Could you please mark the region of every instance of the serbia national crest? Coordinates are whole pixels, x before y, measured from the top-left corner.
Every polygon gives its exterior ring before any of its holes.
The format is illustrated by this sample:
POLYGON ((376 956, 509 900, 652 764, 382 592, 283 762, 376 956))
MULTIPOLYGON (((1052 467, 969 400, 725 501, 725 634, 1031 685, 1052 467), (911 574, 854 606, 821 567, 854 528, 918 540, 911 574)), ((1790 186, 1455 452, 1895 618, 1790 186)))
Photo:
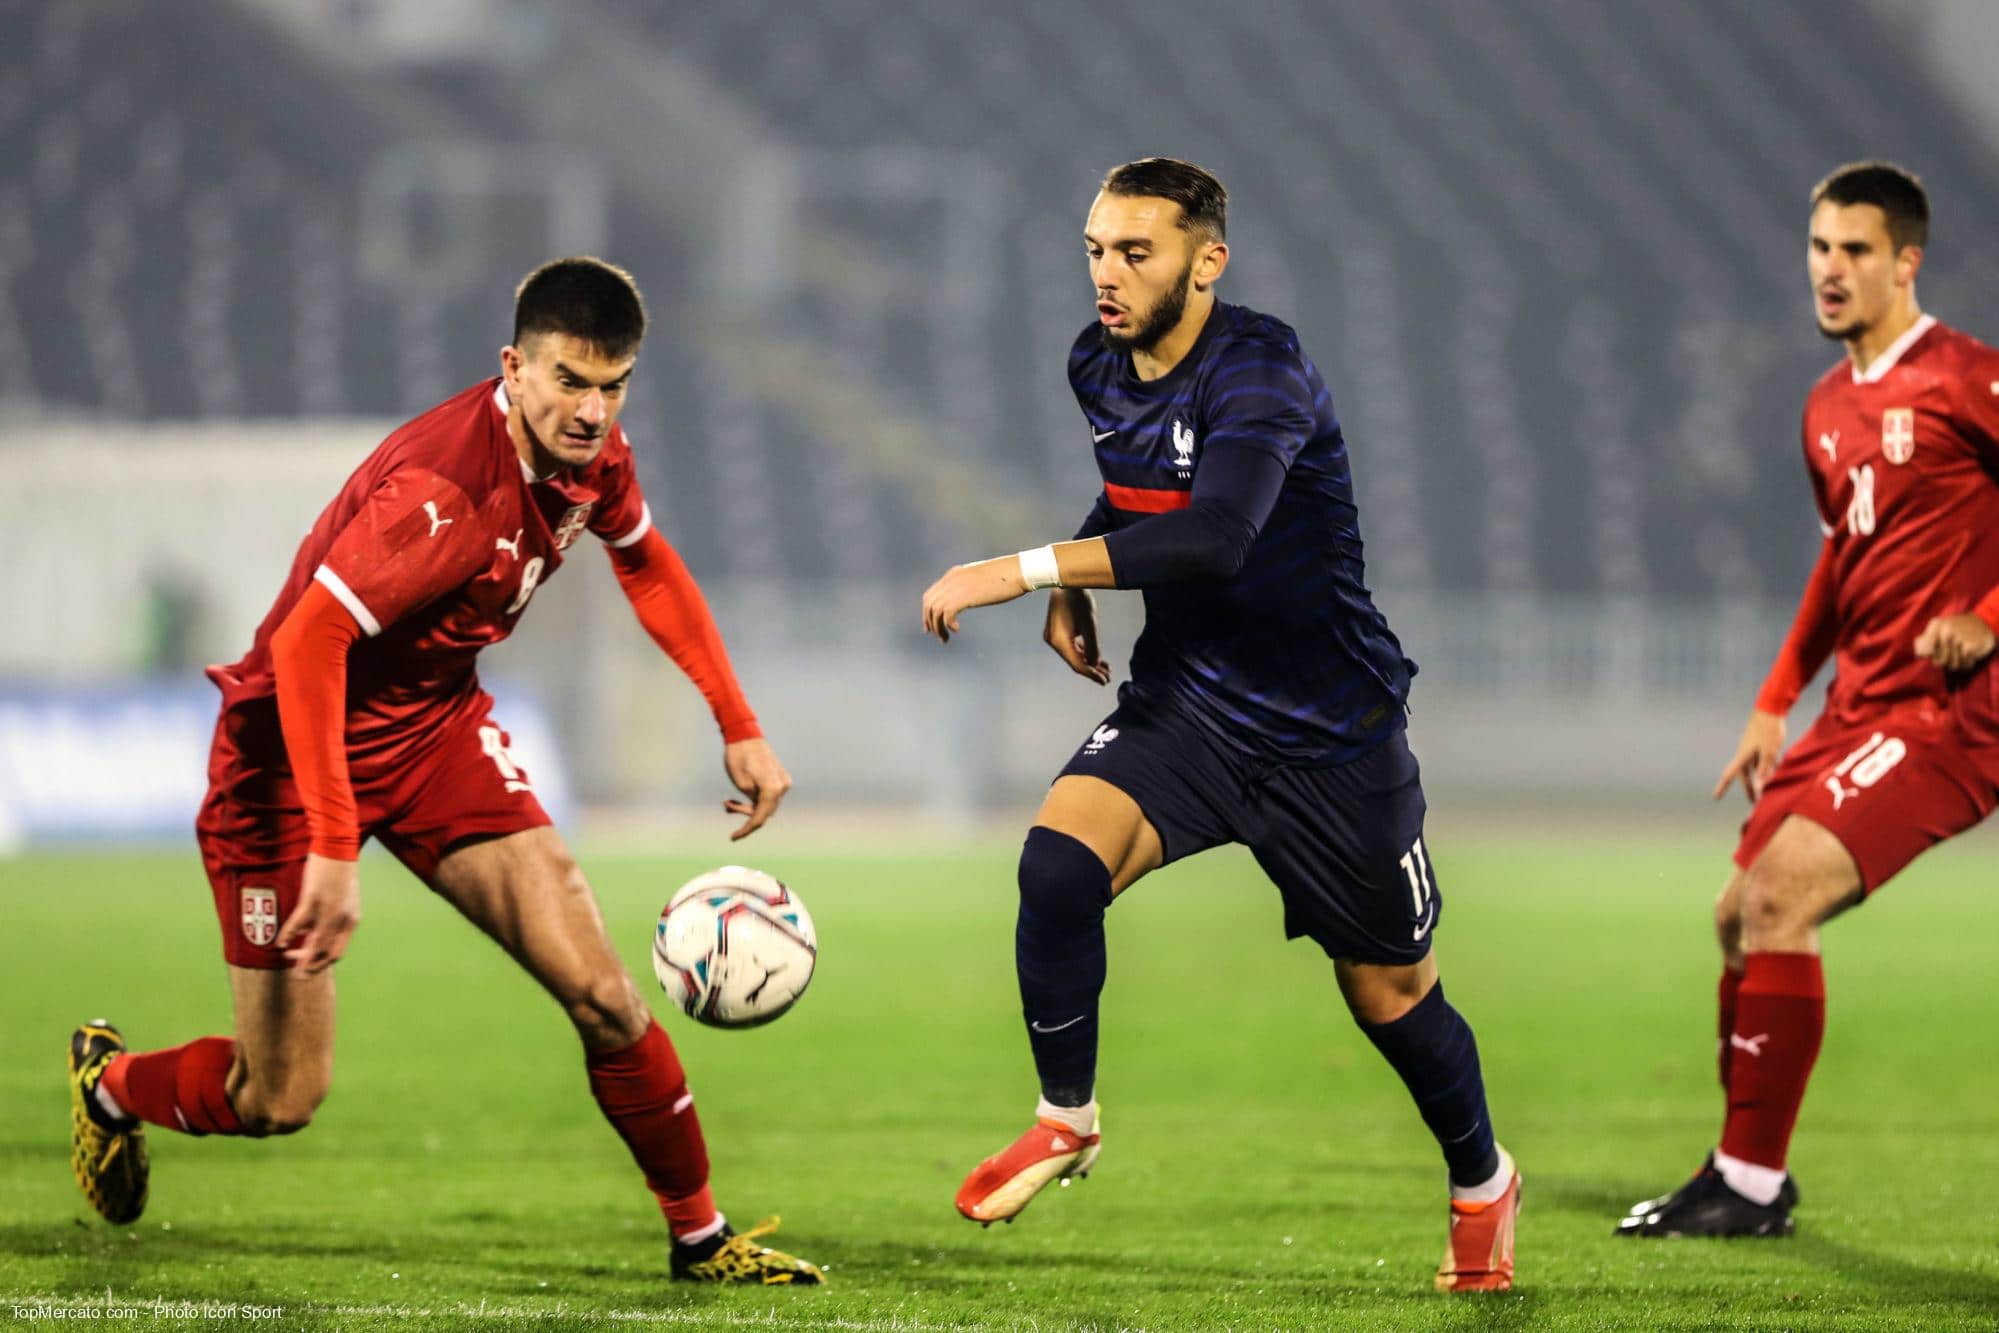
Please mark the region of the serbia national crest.
POLYGON ((557 550, 565 550, 585 528, 594 507, 594 500, 570 507, 561 518, 553 532, 554 544, 557 550))
POLYGON ((261 947, 269 947, 276 939, 279 927, 278 912, 278 896, 275 888, 245 886, 240 891, 242 934, 251 944, 261 947))
POLYGON ((1915 447, 1915 429, 1914 410, 1910 406, 1885 410, 1882 419, 1881 449, 1888 462, 1898 465, 1906 464, 1912 458, 1915 447))

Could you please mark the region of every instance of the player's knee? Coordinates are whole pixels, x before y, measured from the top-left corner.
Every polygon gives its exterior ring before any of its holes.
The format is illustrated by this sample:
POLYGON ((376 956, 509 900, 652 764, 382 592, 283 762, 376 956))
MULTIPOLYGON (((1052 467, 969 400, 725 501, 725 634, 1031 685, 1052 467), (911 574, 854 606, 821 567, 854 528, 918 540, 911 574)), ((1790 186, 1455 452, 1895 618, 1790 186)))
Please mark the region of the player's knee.
POLYGON ((643 1038, 651 1023, 651 1014, 623 969, 611 969, 589 979, 564 998, 564 1007, 587 1048, 593 1050, 615 1050, 630 1046, 643 1038))
POLYGON ((325 1082, 314 1079, 294 1079, 277 1086, 266 1087, 253 1078, 232 1094, 232 1106, 245 1134, 254 1138, 296 1133, 310 1124, 327 1091, 325 1082))
POLYGON ((1028 833, 1019 862, 1018 877, 1021 913, 1040 921, 1073 925, 1082 929, 1100 921, 1111 899, 1109 871, 1095 852, 1074 837, 1037 825, 1028 833))
POLYGON ((1404 1017, 1420 1003, 1429 991, 1395 981, 1348 988, 1344 996, 1354 1023, 1364 1030, 1392 1023, 1404 1017))
POLYGON ((1742 929, 1742 920, 1740 894, 1726 888, 1716 899, 1713 916, 1717 940, 1723 952, 1731 955, 1740 951, 1742 929))
POLYGON ((1811 927, 1819 923, 1816 904, 1821 896, 1813 869, 1792 857, 1768 852, 1755 863, 1743 883, 1735 928, 1738 939, 1768 938, 1773 933, 1811 927))

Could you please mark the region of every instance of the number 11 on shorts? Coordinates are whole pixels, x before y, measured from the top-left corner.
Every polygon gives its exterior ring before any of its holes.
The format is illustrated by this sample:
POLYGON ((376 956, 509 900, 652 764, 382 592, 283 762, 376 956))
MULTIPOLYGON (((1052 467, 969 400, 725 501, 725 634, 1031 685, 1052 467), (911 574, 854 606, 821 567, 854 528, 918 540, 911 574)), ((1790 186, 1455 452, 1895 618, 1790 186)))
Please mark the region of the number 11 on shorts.
POLYGON ((1413 914, 1417 922, 1412 937, 1412 941, 1421 941, 1434 922, 1434 880, 1430 870, 1422 837, 1419 835, 1409 851, 1400 858, 1400 865, 1410 885, 1413 914))

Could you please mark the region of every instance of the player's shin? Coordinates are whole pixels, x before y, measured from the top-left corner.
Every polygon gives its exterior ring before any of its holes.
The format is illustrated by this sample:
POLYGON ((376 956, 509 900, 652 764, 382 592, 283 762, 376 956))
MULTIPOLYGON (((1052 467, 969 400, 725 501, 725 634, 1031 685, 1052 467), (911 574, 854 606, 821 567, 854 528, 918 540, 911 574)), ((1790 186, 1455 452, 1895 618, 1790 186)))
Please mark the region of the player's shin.
POLYGON ((207 1037, 171 1049, 119 1056, 106 1069, 98 1087, 125 1116, 193 1135, 220 1134, 237 1136, 246 1132, 227 1095, 227 1080, 235 1055, 235 1041, 221 1037, 207 1037))
POLYGON ((1729 1043, 1728 1111, 1716 1165, 1735 1190, 1758 1203, 1772 1203, 1781 1184, 1791 1135, 1824 1034, 1825 1002, 1822 964, 1817 954, 1760 952, 1748 954, 1729 1043))
MULTIPOLYGON (((1027 835, 1019 865, 1020 898, 1016 932, 1016 962, 1024 1016, 1042 1090, 1043 1113, 1057 1119, 1090 1118, 1096 1067, 1099 998, 1107 974, 1103 915, 1112 898, 1110 874, 1096 854, 1074 837, 1037 825, 1027 835)), ((1078 1134, 1091 1132, 1090 1124, 1072 1125, 1078 1134)))
POLYGON ((1446 1001, 1440 981, 1408 1012, 1387 1024, 1361 1024, 1361 1028, 1403 1080, 1444 1154, 1454 1193, 1491 1187, 1503 1190, 1507 1181, 1499 1179, 1501 1160, 1490 1124, 1475 1037, 1465 1019, 1446 1001))
POLYGON ((654 1021, 639 1042, 617 1051, 588 1053, 586 1061, 592 1092, 606 1117, 626 1143, 662 1209, 674 1238, 684 1243, 698 1242, 719 1233, 725 1221, 716 1208, 708 1184, 709 1166, 704 1139, 683 1068, 665 1031, 654 1021))

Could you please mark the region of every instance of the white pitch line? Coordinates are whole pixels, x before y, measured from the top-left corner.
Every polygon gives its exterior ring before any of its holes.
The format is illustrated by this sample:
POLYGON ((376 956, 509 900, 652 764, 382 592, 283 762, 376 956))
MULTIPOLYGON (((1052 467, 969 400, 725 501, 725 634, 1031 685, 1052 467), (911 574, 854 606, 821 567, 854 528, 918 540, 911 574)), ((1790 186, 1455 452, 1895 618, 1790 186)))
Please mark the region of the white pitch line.
POLYGON ((986 1325, 954 1323, 942 1324, 895 1317, 887 1320, 830 1318, 802 1309, 794 1313, 772 1310, 755 1314, 706 1308, 689 1310, 604 1310, 559 1303, 553 1306, 522 1306, 457 1303, 437 1306, 314 1304, 299 1305, 267 1299, 253 1302, 224 1301, 213 1298, 182 1298, 121 1299, 114 1297, 57 1297, 48 1295, 0 1294, 0 1312, 22 1309, 113 1309, 175 1316, 187 1307, 209 1306, 214 1310, 250 1304, 282 1309, 280 1320, 326 1318, 445 1319, 460 1321, 582 1318, 622 1323, 742 1328, 821 1328, 863 1333, 924 1333, 929 1330, 978 1328, 986 1325))

